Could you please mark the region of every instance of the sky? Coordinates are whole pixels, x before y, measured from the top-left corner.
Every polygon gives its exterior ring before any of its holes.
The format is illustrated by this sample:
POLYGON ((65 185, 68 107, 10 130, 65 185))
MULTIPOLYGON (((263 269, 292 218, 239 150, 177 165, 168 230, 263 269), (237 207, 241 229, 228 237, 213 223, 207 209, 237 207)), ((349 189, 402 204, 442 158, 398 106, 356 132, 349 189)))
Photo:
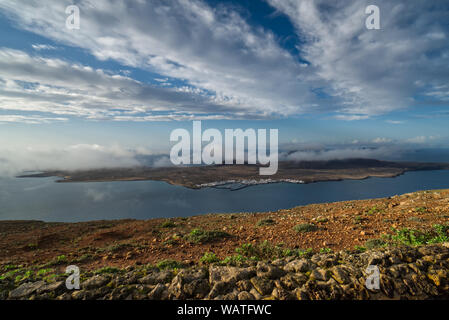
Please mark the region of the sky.
POLYGON ((156 165, 166 165, 168 159, 161 157, 170 150, 169 132, 177 128, 192 129, 192 120, 202 120, 203 128, 274 128, 279 130, 280 146, 291 159, 322 159, 359 156, 385 158, 424 148, 449 148, 449 3, 443 0, 427 1, 414 0, 382 1, 349 0, 345 1, 315 0, 176 0, 130 1, 0 0, 0 173, 33 170, 138 165, 144 158, 156 165), (380 10, 380 30, 366 29, 367 5, 377 5, 380 10), (66 7, 74 4, 80 9, 80 29, 68 29, 66 7))

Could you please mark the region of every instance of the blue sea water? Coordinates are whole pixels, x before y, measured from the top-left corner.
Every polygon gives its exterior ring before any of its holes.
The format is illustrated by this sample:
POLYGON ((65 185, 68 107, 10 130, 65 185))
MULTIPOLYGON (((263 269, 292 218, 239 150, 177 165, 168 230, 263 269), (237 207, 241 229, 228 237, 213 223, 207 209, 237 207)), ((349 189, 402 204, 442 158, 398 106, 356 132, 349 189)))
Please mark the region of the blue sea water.
POLYGON ((35 220, 69 222, 110 219, 147 219, 159 217, 182 217, 210 213, 253 212, 270 211, 313 203, 318 203, 384 197, 421 190, 449 188, 449 171, 425 171, 409 172, 396 178, 371 178, 363 180, 351 180, 305 184, 296 184, 282 183, 252 186, 236 191, 211 188, 195 190, 156 181, 107 182, 85 183, 55 183, 56 178, 0 178, 0 220, 35 220))

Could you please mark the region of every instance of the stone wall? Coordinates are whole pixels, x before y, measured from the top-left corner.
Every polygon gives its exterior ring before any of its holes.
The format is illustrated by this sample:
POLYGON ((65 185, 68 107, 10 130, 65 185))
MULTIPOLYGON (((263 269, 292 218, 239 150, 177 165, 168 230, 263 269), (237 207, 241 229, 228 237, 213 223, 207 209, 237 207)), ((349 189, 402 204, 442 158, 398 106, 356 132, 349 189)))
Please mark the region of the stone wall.
POLYGON ((122 272, 109 274, 84 274, 80 290, 68 291, 65 286, 65 280, 62 276, 54 282, 39 281, 16 284, 9 280, 0 280, 1 299, 151 299, 155 300, 168 299, 225 299, 238 300, 265 299, 298 299, 302 300, 313 299, 449 299, 449 244, 441 244, 418 247, 401 247, 378 249, 360 253, 339 252, 339 253, 316 254, 309 258, 289 258, 266 262, 257 262, 240 266, 225 266, 221 265, 197 266, 176 270, 159 270, 155 268, 128 268, 122 272), (369 265, 377 266, 380 273, 380 290, 368 290, 365 284, 367 277, 366 270, 369 265))

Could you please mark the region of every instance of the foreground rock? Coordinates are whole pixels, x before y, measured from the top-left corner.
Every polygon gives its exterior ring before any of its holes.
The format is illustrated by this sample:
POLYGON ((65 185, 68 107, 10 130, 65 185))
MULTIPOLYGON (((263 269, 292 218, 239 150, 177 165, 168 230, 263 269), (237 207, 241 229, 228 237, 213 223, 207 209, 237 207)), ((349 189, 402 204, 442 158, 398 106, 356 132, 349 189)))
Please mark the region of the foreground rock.
POLYGON ((66 289, 62 278, 49 284, 42 280, 17 284, 12 281, 0 280, 0 299, 58 299, 62 300, 113 299, 210 299, 233 300, 272 299, 284 300, 289 299, 310 300, 327 299, 449 299, 449 244, 441 244, 418 247, 407 247, 379 249, 361 253, 351 253, 345 252, 316 254, 308 258, 289 258, 268 262, 259 262, 238 266, 225 266, 219 265, 197 266, 176 270, 160 270, 153 268, 128 269, 117 273, 95 275, 84 274, 81 290, 71 291, 66 289), (366 285, 367 269, 370 265, 378 268, 380 274, 379 281, 379 289, 368 289, 366 285))

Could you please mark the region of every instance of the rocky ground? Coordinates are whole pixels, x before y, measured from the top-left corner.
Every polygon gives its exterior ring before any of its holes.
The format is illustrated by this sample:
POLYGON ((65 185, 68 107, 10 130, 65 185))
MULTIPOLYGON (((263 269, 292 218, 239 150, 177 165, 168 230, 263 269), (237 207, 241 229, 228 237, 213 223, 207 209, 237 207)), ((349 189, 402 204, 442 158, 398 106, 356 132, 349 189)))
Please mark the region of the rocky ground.
POLYGON ((267 241, 273 245, 292 250, 351 250, 362 247, 371 248, 373 243, 387 241, 405 229, 432 230, 434 225, 446 225, 449 221, 449 190, 435 190, 412 193, 388 198, 308 205, 274 212, 218 214, 203 215, 186 218, 139 220, 100 221, 76 223, 49 223, 34 221, 0 221, 0 271, 5 265, 40 266, 49 266, 53 268, 70 263, 78 265, 82 270, 95 270, 106 266, 122 268, 132 265, 155 264, 167 258, 188 264, 200 260, 207 251, 213 253, 221 260, 236 254, 236 249, 249 243, 257 245, 267 241))
POLYGON ((388 198, 309 205, 275 212, 218 214, 169 219, 102 221, 75 223, 49 223, 34 221, 0 221, 0 299, 41 298, 79 299, 86 298, 157 298, 230 298, 234 299, 305 298, 317 299, 338 298, 447 298, 448 249, 445 243, 449 243, 449 190, 434 190, 407 194, 388 198), (65 269, 69 265, 77 265, 82 272, 83 290, 67 293, 63 282, 66 278, 65 269), (370 262, 379 266, 381 274, 381 292, 371 292, 364 287, 365 271, 370 262))
POLYGON ((109 299, 218 299, 222 300, 285 299, 313 300, 322 299, 449 299, 449 243, 416 247, 402 247, 373 250, 358 254, 345 252, 316 254, 308 257, 279 259, 269 262, 251 262, 235 266, 216 264, 179 268, 129 267, 124 270, 111 269, 82 275, 81 290, 68 291, 65 286, 65 277, 61 275, 51 280, 24 281, 20 286, 11 279, 0 280, 0 299, 57 299, 62 300, 109 299), (366 270, 368 265, 378 266, 380 273, 380 289, 367 289, 365 282, 368 276, 366 270))

